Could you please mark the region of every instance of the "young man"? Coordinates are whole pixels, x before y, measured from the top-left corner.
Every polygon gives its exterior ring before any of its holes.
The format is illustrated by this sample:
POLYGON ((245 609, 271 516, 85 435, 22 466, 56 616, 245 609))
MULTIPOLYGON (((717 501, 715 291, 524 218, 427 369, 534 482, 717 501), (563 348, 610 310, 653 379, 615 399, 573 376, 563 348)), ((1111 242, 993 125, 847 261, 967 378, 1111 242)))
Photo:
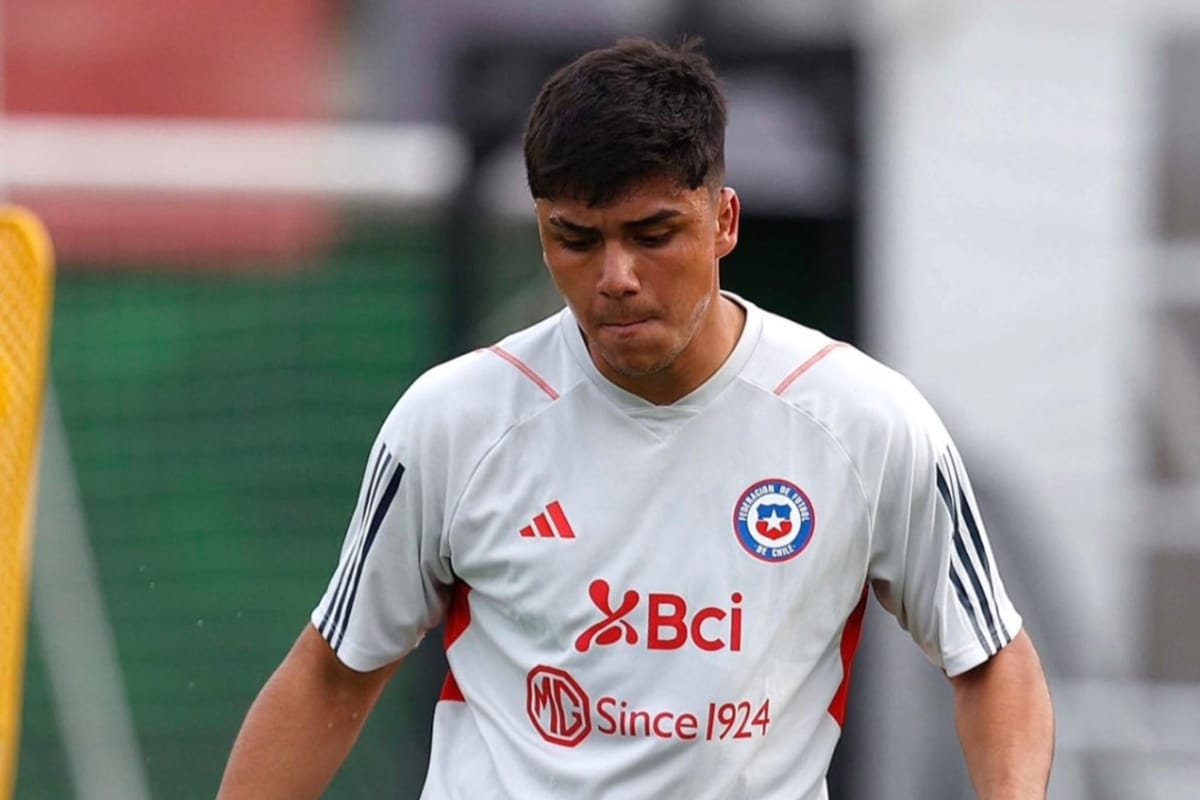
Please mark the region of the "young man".
POLYGON ((223 799, 316 798, 338 768, 385 683, 426 632, 444 619, 450 669, 438 706, 424 797, 434 800, 500 798, 826 798, 825 776, 844 716, 847 686, 869 586, 954 686, 959 734, 974 784, 982 798, 1043 798, 1051 759, 1052 721, 1048 692, 1036 654, 1003 587, 960 459, 937 416, 907 381, 855 350, 719 290, 718 264, 738 240, 739 197, 724 184, 725 105, 710 67, 693 44, 673 48, 637 39, 585 55, 550 78, 537 100, 526 131, 525 157, 546 264, 567 305, 562 312, 491 347, 439 366, 413 383, 386 420, 372 451, 338 568, 304 632, 254 704, 234 747, 221 790, 223 799))

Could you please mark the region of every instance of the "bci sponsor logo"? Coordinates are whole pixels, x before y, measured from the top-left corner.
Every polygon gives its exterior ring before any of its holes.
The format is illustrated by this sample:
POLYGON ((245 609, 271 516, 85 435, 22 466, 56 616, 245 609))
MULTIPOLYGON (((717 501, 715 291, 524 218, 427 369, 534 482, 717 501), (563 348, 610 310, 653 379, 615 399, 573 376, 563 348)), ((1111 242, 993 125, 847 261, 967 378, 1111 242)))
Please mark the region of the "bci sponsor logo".
POLYGON ((729 607, 711 606, 691 608, 684 597, 674 593, 654 592, 645 595, 645 614, 632 619, 642 603, 642 595, 636 590, 625 590, 619 602, 615 602, 610 584, 601 578, 591 582, 588 592, 591 600, 603 618, 583 631, 575 640, 575 649, 585 653, 594 646, 608 646, 620 643, 636 646, 643 643, 648 650, 677 650, 689 644, 708 652, 723 650, 740 651, 742 643, 742 593, 732 592, 729 607))

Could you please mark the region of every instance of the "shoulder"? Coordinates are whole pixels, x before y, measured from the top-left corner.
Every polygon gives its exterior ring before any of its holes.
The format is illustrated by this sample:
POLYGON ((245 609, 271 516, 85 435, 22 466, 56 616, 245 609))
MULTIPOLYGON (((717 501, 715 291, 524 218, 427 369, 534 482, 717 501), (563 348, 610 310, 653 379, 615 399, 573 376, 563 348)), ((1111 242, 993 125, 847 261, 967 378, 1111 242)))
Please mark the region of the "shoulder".
POLYGON ((860 457, 899 437, 907 438, 916 430, 936 423, 936 415, 916 387, 904 376, 853 346, 833 339, 823 333, 774 314, 763 312, 762 340, 751 369, 746 372, 747 379, 824 427, 844 444, 853 456, 860 457))
POLYGON ((434 442, 442 446, 468 449, 491 446, 509 428, 540 413, 567 391, 580 379, 562 342, 560 313, 509 336, 492 346, 479 349, 433 367, 418 377, 400 397, 383 425, 386 439, 434 442))

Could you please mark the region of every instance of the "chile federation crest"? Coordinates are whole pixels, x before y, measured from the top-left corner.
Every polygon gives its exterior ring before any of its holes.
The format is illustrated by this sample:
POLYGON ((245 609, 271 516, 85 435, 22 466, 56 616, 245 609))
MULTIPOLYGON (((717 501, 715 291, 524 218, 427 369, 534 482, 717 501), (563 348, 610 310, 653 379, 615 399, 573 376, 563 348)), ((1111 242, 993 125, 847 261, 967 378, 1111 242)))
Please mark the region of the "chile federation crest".
POLYGON ((742 493, 735 507, 733 520, 734 530, 739 542, 748 553, 758 559, 774 563, 790 560, 804 550, 811 540, 815 526, 815 517, 811 501, 794 483, 781 479, 767 479, 755 483, 742 493))

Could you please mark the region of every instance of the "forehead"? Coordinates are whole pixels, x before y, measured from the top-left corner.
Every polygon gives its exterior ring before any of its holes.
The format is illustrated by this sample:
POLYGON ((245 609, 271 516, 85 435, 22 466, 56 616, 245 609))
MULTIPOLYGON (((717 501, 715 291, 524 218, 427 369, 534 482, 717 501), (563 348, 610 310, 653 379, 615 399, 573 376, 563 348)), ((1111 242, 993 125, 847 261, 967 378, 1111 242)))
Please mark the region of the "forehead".
POLYGON ((569 197, 555 198, 541 198, 536 201, 537 216, 543 220, 554 217, 582 225, 599 226, 605 223, 621 223, 643 219, 664 210, 673 210, 685 215, 697 215, 703 212, 712 199, 712 189, 703 185, 694 189, 689 189, 667 179, 656 179, 637 184, 611 202, 600 205, 590 205, 584 200, 569 197))

